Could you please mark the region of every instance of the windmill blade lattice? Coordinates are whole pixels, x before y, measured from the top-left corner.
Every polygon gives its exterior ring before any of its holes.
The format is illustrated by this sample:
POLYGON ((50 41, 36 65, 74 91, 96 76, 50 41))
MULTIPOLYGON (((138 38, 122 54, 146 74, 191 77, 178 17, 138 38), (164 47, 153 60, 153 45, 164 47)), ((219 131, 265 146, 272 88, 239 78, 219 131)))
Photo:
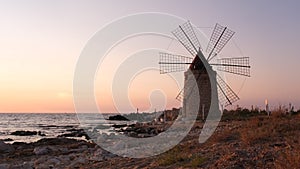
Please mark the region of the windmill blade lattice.
POLYGON ((198 51, 201 47, 200 43, 198 39, 190 22, 189 21, 181 25, 176 29, 172 32, 173 34, 186 49, 190 52, 192 56, 196 56, 198 52, 198 51))
POLYGON ((177 100, 181 102, 183 102, 184 96, 184 89, 181 89, 181 90, 176 97, 177 100))
POLYGON ((239 100, 239 97, 237 95, 223 79, 218 75, 217 76, 217 83, 219 99, 219 102, 226 107, 226 106, 231 105, 235 102, 239 100))
POLYGON ((163 74, 173 72, 184 71, 186 70, 188 65, 192 63, 193 58, 188 57, 180 55, 178 55, 167 53, 160 52, 159 55, 159 60, 160 74, 163 74))
MULTIPOLYGON (((176 98, 178 101, 183 101, 183 105, 186 104, 186 105, 191 104, 192 99, 191 98, 195 92, 195 87, 202 87, 198 90, 206 90, 205 86, 201 86, 201 80, 207 80, 205 78, 201 79, 201 75, 206 75, 208 70, 216 73, 217 75, 209 78, 216 78, 216 83, 210 84, 215 86, 214 89, 217 88, 218 89, 211 92, 218 92, 218 99, 221 105, 226 106, 231 105, 239 99, 237 95, 231 88, 215 71, 211 66, 214 66, 216 67, 218 71, 221 71, 244 76, 250 77, 250 72, 249 57, 226 58, 216 59, 217 63, 210 63, 211 60, 217 56, 232 37, 235 33, 235 32, 219 24, 216 24, 213 31, 210 39, 206 49, 206 53, 202 53, 201 46, 192 26, 192 24, 188 21, 180 26, 172 32, 177 39, 187 50, 193 57, 188 57, 184 56, 171 54, 167 53, 160 53, 159 63, 160 67, 160 72, 161 74, 173 72, 184 71, 191 71, 193 76, 185 76, 184 87, 179 93, 176 98), (195 82, 189 81, 193 79, 195 80, 195 82), (208 63, 210 66, 204 66, 208 63), (202 58, 206 55, 206 59, 202 58), (198 77, 194 76, 198 73, 198 77)), ((205 95, 207 94, 204 94, 204 97, 210 97, 205 95)))
POLYGON ((238 57, 234 58, 222 58, 217 60, 218 63, 214 64, 215 63, 211 63, 211 65, 217 66, 217 70, 234 74, 250 77, 250 70, 249 57, 238 57))
POLYGON ((222 26, 218 24, 216 24, 214 30, 212 34, 206 50, 209 54, 207 60, 210 61, 213 57, 217 56, 215 54, 219 53, 231 38, 234 34, 235 32, 231 30, 226 27, 222 26))

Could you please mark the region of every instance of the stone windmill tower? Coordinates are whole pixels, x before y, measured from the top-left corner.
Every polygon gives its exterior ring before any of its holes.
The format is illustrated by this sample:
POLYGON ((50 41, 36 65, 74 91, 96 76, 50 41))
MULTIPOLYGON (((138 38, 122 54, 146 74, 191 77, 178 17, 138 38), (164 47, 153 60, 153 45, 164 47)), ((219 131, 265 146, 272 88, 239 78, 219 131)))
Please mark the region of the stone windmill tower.
POLYGON ((183 102, 183 108, 185 113, 189 113, 195 105, 198 107, 198 117, 204 119, 207 114, 212 107, 219 107, 219 105, 226 106, 230 105, 240 99, 237 95, 225 81, 221 77, 217 72, 220 71, 248 77, 250 77, 250 72, 249 57, 242 57, 226 58, 214 59, 232 37, 235 33, 226 27, 216 24, 211 36, 209 43, 207 44, 206 51, 204 52, 192 26, 192 24, 188 21, 180 26, 172 32, 177 39, 187 50, 192 56, 185 56, 167 53, 160 53, 160 60, 159 62, 161 74, 182 71, 184 71, 184 87, 175 98, 183 102), (193 98, 201 98, 198 100, 193 98))

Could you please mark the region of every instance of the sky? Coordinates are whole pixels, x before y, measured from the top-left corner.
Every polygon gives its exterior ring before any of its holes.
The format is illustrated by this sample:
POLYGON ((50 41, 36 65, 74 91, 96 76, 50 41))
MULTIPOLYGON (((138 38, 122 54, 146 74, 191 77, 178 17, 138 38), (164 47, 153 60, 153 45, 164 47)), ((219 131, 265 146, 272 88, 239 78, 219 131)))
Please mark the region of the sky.
MULTIPOLYGON (((160 12, 175 15, 190 21, 201 28, 213 27, 215 23, 226 25, 236 32, 234 40, 243 55, 250 57, 251 69, 251 77, 245 80, 228 77, 228 81, 238 93, 241 99, 235 104, 246 107, 255 106, 263 107, 266 98, 273 109, 279 105, 286 105, 290 102, 298 109, 300 105, 300 79, 298 74, 300 63, 299 51, 300 37, 299 29, 300 29, 299 13, 300 2, 296 0, 283 1, 267 0, 263 1, 255 0, 204 1, 154 0, 150 1, 142 0, 132 0, 125 2, 121 0, 97 1, 75 0, 46 0, 42 1, 34 0, 0 0, 0 112, 75 112, 72 95, 73 79, 76 63, 85 45, 94 34, 107 24, 121 17, 143 12, 160 12)), ((143 111, 151 110, 165 106, 169 108, 179 106, 172 100, 174 95, 182 87, 175 82, 172 76, 159 76, 163 79, 150 81, 148 77, 158 77, 158 71, 152 70, 137 75, 129 87, 129 97, 132 101, 131 106, 139 108, 143 111), (162 86, 163 92, 156 90, 157 80, 165 81, 162 86), (164 104, 164 95, 169 99, 164 104)), ((98 76, 95 80, 95 95, 104 112, 115 112, 117 108, 114 104, 109 84, 102 84, 98 76)), ((108 80, 101 77, 103 82, 108 80)), ((119 54, 125 52, 120 49, 119 54)), ((206 29, 208 33, 212 30, 206 29)))

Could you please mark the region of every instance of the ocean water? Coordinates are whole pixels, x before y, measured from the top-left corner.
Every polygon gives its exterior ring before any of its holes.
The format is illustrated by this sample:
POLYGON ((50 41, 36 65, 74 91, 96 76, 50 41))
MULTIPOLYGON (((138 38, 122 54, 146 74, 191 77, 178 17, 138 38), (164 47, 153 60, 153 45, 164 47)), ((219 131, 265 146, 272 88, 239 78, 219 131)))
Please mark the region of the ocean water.
MULTIPOLYGON (((62 134, 70 133, 69 129, 84 129, 96 131, 100 133, 110 133, 115 132, 113 127, 110 127, 114 124, 123 124, 127 122, 106 121, 105 119, 112 114, 107 114, 101 117, 99 114, 79 114, 80 118, 79 119, 77 114, 65 113, 2 113, 0 116, 0 140, 8 139, 12 139, 14 141, 4 141, 8 143, 19 142, 34 142, 43 138, 53 138, 58 136, 62 134), (35 131, 40 132, 46 136, 35 135, 31 136, 17 136, 10 134, 15 131, 35 131)), ((86 139, 84 138, 76 138, 79 139, 86 139)))

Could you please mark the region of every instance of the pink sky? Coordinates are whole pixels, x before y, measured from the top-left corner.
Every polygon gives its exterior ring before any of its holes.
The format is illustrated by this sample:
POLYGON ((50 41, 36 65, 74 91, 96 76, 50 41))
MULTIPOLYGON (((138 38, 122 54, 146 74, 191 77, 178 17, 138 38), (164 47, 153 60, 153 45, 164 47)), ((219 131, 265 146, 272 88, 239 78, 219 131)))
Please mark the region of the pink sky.
MULTIPOLYGON (((0 112, 74 112, 72 88, 74 70, 78 58, 87 41, 102 27, 113 20, 123 16, 140 12, 160 12, 173 14, 188 19, 198 27, 213 27, 216 22, 228 26, 236 32, 234 39, 245 56, 249 56, 251 60, 251 78, 247 79, 242 89, 239 93, 241 100, 235 104, 248 107, 255 105, 262 107, 265 99, 269 99, 269 104, 273 107, 291 102, 296 108, 300 108, 300 79, 298 74, 300 61, 299 52, 300 36, 298 32, 300 28, 299 15, 299 1, 286 2, 282 1, 232 1, 228 2, 194 1, 187 2, 181 1, 133 1, 129 4, 122 1, 109 1, 105 2, 91 1, 87 4, 84 0, 75 2, 66 0, 58 1, 30 1, 0 1, 0 18, 1 22, 0 37, 0 112)), ((102 86, 101 81, 96 79, 96 94, 99 104, 104 106, 107 112, 115 111, 108 86, 102 86), (104 95, 106 99, 102 99, 97 96, 104 95)), ((130 97, 134 106, 146 110, 150 109, 151 105, 149 101, 142 99, 150 93, 145 90, 152 90, 155 83, 143 88, 138 93, 130 89, 130 97)), ((165 83, 172 86, 167 98, 169 107, 181 105, 172 101, 172 96, 179 90, 173 82, 167 78, 165 83)), ((139 88, 139 84, 146 83, 147 78, 139 75, 136 80, 132 82, 132 87, 139 88)), ((237 92, 243 81, 231 79, 231 83, 237 92)), ((161 100, 162 95, 158 91, 152 95, 161 100)), ((149 72, 145 76, 156 76, 149 72)))

